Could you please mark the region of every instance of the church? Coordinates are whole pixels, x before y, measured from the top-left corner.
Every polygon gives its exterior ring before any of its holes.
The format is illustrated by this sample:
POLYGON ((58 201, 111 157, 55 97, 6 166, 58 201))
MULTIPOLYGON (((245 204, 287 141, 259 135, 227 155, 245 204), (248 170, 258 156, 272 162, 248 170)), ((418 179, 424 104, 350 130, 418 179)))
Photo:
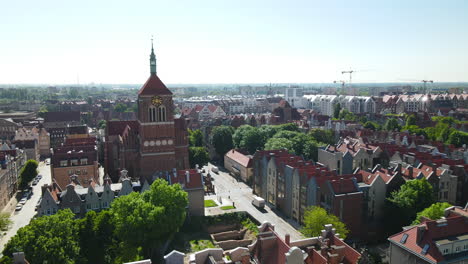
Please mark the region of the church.
POLYGON ((137 120, 127 121, 107 121, 104 142, 104 163, 105 171, 115 183, 120 177, 119 172, 123 169, 127 170, 130 177, 151 182, 156 178, 175 171, 189 169, 188 136, 186 121, 183 117, 174 116, 173 94, 158 77, 156 69, 156 57, 152 44, 150 59, 150 76, 138 92, 138 97, 137 101, 138 107, 137 120))

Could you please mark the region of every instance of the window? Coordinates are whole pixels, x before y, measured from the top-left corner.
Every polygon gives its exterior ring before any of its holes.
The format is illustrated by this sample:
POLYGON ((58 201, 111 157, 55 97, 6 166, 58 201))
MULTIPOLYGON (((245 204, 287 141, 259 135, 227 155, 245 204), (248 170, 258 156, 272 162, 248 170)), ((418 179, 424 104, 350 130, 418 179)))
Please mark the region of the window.
POLYGON ((62 167, 66 167, 68 165, 68 161, 66 160, 61 160, 60 163, 61 168, 62 167))
POLYGON ((78 159, 72 159, 71 162, 72 167, 73 166, 77 166, 78 164, 78 159))
POLYGON ((87 204, 87 209, 91 209, 91 204, 87 204))
POLYGON ((457 246, 455 250, 455 252, 460 252, 460 248, 461 250, 460 246, 457 246))
POLYGON ((465 244, 463 249, 466 251, 467 249, 468 251, 468 244, 465 244))
POLYGON ((408 237, 408 234, 403 234, 402 239, 401 237, 400 243, 405 244, 408 237))
POLYGON ((427 254, 429 248, 429 244, 425 244, 421 252, 422 255, 423 253, 423 255, 427 254))
POLYGON ((443 253, 444 255, 449 253, 449 249, 447 248, 446 247, 443 251, 443 253))
POLYGON ((87 165, 88 161, 88 159, 87 158, 83 158, 80 160, 80 164, 83 165, 87 165))
POLYGON ((158 107, 158 120, 161 122, 165 122, 166 120, 166 109, 164 105, 162 105, 158 107))
POLYGON ((154 106, 150 106, 148 110, 149 112, 149 121, 152 122, 157 122, 156 108, 154 106))

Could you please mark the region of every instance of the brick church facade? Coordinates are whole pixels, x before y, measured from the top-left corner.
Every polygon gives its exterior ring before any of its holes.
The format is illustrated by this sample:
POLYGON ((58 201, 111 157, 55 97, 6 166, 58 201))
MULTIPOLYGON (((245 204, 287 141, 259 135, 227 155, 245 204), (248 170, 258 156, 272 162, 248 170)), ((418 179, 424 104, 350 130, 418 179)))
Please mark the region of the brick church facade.
POLYGON ((119 170, 126 169, 129 173, 129 177, 145 179, 151 182, 156 178, 174 170, 183 170, 189 168, 188 140, 186 121, 183 117, 175 117, 172 93, 159 78, 156 73, 156 58, 152 47, 150 58, 150 76, 138 93, 138 107, 137 120, 129 121, 109 121, 107 125, 104 145, 105 171, 115 182, 119 179, 119 170))

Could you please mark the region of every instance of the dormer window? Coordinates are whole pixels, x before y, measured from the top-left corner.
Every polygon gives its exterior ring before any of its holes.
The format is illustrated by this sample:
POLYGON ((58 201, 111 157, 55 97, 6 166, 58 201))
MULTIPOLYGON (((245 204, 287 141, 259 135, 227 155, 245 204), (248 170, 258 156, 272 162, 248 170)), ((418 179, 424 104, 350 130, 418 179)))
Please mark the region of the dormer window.
POLYGON ((80 164, 83 165, 87 165, 88 163, 88 159, 87 158, 83 158, 80 160, 80 164))
POLYGON ((72 167, 73 166, 77 166, 78 164, 78 159, 72 159, 71 162, 72 167))

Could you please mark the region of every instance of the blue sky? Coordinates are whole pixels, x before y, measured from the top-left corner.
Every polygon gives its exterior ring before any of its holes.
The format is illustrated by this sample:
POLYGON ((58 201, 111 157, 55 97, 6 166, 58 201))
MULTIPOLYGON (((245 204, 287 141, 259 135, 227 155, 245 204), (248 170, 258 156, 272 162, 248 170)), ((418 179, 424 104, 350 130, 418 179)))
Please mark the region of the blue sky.
POLYGON ((0 83, 45 83, 49 84, 76 83, 79 76, 80 83, 143 83, 149 75, 150 36, 155 35, 155 46, 158 63, 158 74, 165 83, 278 83, 329 82, 347 78, 341 75, 341 70, 354 69, 354 82, 397 82, 430 79, 437 81, 468 81, 468 1, 381 1, 377 0, 359 1, 248 1, 201 0, 192 1, 6 1, 0 0, 0 83))

